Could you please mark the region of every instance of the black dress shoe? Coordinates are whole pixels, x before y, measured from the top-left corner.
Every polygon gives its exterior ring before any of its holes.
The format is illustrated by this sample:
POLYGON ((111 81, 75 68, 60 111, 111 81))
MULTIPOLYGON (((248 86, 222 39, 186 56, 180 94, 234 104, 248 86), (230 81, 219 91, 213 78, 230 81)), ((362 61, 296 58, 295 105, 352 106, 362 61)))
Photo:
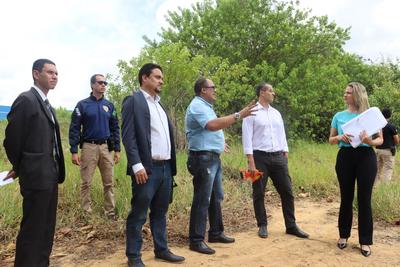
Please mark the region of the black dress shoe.
POLYGON ((222 233, 218 236, 209 236, 208 238, 208 242, 213 243, 231 243, 235 242, 235 239, 230 237, 225 236, 224 233, 222 233))
POLYGON ((181 262, 185 260, 185 258, 184 257, 173 254, 170 250, 165 250, 167 251, 160 252, 156 252, 155 254, 155 258, 164 260, 170 262, 181 262))
POLYGON ((371 251, 370 246, 368 246, 369 250, 366 250, 362 249, 362 245, 360 245, 360 250, 362 255, 366 257, 369 257, 371 255, 371 251))
POLYGON ((214 254, 215 252, 215 250, 211 248, 203 241, 196 243, 190 243, 189 247, 190 249, 190 250, 198 252, 204 254, 214 254))
POLYGON ((128 267, 145 267, 145 266, 141 259, 129 259, 128 257, 128 267))
POLYGON ((286 233, 292 235, 296 236, 300 238, 308 238, 309 236, 310 235, 306 233, 300 229, 296 226, 289 228, 286 229, 286 233))
POLYGON ((262 238, 266 238, 268 237, 268 233, 267 228, 265 225, 263 225, 259 227, 258 236, 262 238))
POLYGON ((338 242, 341 240, 339 239, 337 243, 337 247, 340 249, 343 249, 347 247, 347 238, 345 242, 338 242))

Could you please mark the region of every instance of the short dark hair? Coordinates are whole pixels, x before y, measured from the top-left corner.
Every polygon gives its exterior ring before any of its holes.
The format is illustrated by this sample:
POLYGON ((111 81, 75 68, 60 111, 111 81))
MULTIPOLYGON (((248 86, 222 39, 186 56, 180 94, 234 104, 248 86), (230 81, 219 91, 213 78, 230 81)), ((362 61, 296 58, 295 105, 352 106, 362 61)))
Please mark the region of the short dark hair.
POLYGON ((90 84, 92 85, 96 83, 96 78, 97 76, 106 77, 102 74, 95 74, 91 76, 90 80, 90 84))
POLYGON ((42 72, 43 68, 45 64, 50 64, 55 66, 55 63, 52 61, 48 59, 38 59, 35 61, 34 62, 32 66, 32 75, 35 82, 35 79, 33 75, 33 71, 36 70, 40 72, 42 72))
POLYGON ((201 89, 204 88, 205 85, 207 81, 207 78, 203 77, 199 78, 195 83, 194 87, 194 91, 196 96, 199 96, 201 92, 201 89))
POLYGON ((383 110, 381 111, 383 115, 386 119, 390 118, 392 114, 391 110, 388 108, 383 108, 385 109, 381 109, 383 110))
POLYGON ((140 86, 142 85, 142 76, 144 75, 148 76, 147 77, 151 75, 153 69, 158 69, 162 72, 163 72, 162 67, 160 65, 152 63, 148 63, 144 65, 143 65, 139 71, 138 78, 140 86))
POLYGON ((259 97, 260 95, 260 91, 264 89, 265 87, 269 87, 271 86, 270 84, 265 82, 262 82, 258 84, 255 88, 256 96, 259 97))
POLYGON ((50 64, 54 65, 56 64, 52 61, 48 59, 36 59, 38 60, 34 61, 32 68, 32 72, 34 70, 39 70, 37 71, 41 72, 45 64, 50 64))

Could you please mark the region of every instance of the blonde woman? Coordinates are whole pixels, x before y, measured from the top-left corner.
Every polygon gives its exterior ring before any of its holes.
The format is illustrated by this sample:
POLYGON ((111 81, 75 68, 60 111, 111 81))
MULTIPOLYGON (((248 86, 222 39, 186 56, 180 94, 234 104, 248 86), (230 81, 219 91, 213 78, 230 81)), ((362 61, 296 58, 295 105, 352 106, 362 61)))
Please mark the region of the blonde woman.
POLYGON ((365 131, 360 133, 360 137, 362 144, 354 149, 350 144, 352 136, 343 132, 342 125, 354 118, 364 111, 369 108, 368 97, 365 87, 361 83, 353 82, 347 85, 344 94, 344 101, 347 106, 346 110, 336 113, 332 120, 329 141, 330 144, 338 144, 339 148, 335 167, 340 187, 341 199, 339 216, 338 220, 340 237, 337 244, 338 248, 343 249, 347 247, 347 241, 351 234, 353 214, 352 206, 354 197, 355 184, 357 181, 358 217, 358 229, 360 249, 362 255, 366 257, 371 256, 371 250, 370 246, 373 242, 373 225, 371 205, 371 198, 374 181, 377 171, 377 162, 375 153, 372 146, 382 145, 383 140, 381 131, 373 139, 367 135, 365 131))

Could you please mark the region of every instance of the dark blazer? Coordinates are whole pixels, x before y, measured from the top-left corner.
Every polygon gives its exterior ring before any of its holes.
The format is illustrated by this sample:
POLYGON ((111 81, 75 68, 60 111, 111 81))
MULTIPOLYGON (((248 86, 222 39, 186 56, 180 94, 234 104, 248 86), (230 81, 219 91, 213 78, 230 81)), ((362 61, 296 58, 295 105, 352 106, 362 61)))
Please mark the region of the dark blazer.
POLYGON ((65 180, 65 169, 63 153, 61 143, 59 125, 55 116, 55 124, 52 120, 51 114, 37 91, 33 87, 30 90, 20 94, 14 102, 7 117, 8 123, 5 132, 5 139, 3 144, 6 151, 7 156, 19 178, 20 186, 26 189, 47 189, 58 182, 61 183, 65 180), (55 139, 55 132, 56 134, 59 154, 58 158, 53 156, 53 151, 55 139), (58 171, 57 166, 55 161, 58 163, 58 171))
MULTIPOLYGON (((127 175, 134 175, 132 168, 132 166, 138 163, 142 163, 148 175, 151 174, 152 161, 151 148, 150 112, 145 97, 141 91, 137 91, 124 99, 122 107, 122 139, 125 149, 127 157, 127 175)), ((176 176, 176 160, 175 147, 173 135, 173 126, 167 114, 171 146, 171 170, 172 176, 176 176)))

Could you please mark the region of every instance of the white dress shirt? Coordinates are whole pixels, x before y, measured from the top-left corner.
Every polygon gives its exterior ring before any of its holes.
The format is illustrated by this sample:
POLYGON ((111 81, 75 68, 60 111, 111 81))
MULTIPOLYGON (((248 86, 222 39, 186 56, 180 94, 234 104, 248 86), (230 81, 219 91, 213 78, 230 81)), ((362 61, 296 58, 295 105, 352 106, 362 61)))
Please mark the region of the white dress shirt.
MULTIPOLYGON (((140 89, 144 96, 147 102, 149 108, 150 114, 151 142, 151 151, 153 160, 167 160, 171 159, 171 146, 169 130, 168 121, 167 116, 164 110, 159 103, 160 98, 157 94, 154 98, 142 89, 140 89)), ((133 164, 132 168, 135 173, 144 168, 142 163, 138 163, 134 165, 133 164)))
MULTIPOLYGON (((45 95, 41 89, 40 89, 35 85, 31 86, 38 92, 41 97, 44 103, 47 99, 48 102, 48 99, 46 95, 45 95)), ((55 120, 51 111, 49 109, 51 117, 53 123, 55 123, 55 120)))
POLYGON ((280 112, 271 106, 263 107, 258 101, 257 106, 258 110, 255 114, 255 116, 249 116, 243 119, 242 126, 242 141, 245 155, 252 154, 255 149, 266 152, 274 152, 281 151, 288 152, 288 148, 284 126, 280 112))

